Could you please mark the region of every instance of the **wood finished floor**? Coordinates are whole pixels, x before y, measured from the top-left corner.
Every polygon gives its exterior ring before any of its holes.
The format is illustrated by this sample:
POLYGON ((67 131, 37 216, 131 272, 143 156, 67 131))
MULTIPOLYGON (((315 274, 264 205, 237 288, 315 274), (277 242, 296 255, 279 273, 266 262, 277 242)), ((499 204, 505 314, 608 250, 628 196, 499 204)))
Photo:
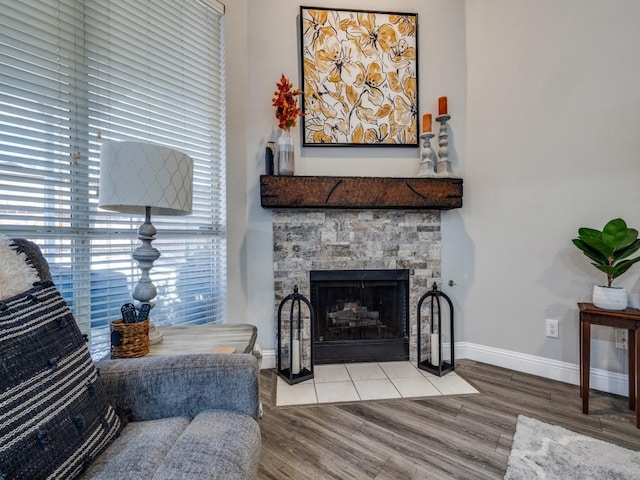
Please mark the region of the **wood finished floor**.
POLYGON ((505 473, 518 415, 522 414, 640 452, 640 430, 635 428, 635 414, 628 410, 628 398, 591 391, 589 416, 582 415, 579 387, 468 360, 460 360, 455 371, 479 390, 481 394, 438 397, 411 400, 403 399, 326 405, 275 407, 275 375, 273 370, 262 370, 261 375, 261 394, 265 416, 261 419, 262 446, 258 480, 311 480, 330 479, 343 480, 466 479, 502 479, 505 473))

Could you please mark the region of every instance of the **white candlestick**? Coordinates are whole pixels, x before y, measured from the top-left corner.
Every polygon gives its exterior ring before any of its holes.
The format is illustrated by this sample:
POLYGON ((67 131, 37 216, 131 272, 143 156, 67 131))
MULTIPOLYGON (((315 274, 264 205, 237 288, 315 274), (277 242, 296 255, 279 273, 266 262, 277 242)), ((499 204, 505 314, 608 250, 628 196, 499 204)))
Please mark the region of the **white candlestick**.
POLYGON ((423 142, 420 152, 421 160, 419 166, 419 170, 417 174, 418 177, 434 177, 438 176, 435 169, 435 153, 431 146, 431 138, 435 135, 430 132, 426 132, 419 135, 423 142))
POLYGON ((446 114, 438 116, 436 120, 440 123, 440 126, 438 136, 438 142, 439 148, 438 152, 437 173, 439 177, 448 177, 452 176, 451 167, 451 163, 448 158, 449 154, 449 147, 447 122, 451 117, 446 114))
POLYGON ((299 340, 295 339, 294 338, 292 346, 292 360, 291 369, 293 374, 296 375, 300 373, 300 344, 299 340))
POLYGON ((439 334, 431 334, 431 364, 437 367, 440 363, 439 346, 439 334))

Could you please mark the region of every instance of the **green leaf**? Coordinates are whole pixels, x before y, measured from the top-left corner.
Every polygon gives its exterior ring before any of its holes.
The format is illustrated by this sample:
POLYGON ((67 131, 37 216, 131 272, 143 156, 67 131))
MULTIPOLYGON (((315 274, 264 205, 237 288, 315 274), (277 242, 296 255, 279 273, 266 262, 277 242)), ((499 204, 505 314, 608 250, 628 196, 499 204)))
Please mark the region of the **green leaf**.
POLYGON ((607 274, 608 275, 616 276, 617 268, 617 267, 599 264, 593 263, 591 264, 601 271, 607 274))
POLYGON ((628 257, 640 249, 640 238, 625 248, 618 250, 615 254, 616 260, 621 260, 628 257))
POLYGON ((590 228, 583 227, 578 230, 578 233, 580 237, 596 237, 600 238, 602 234, 602 232, 598 230, 590 228))
POLYGON ((625 239, 617 248, 618 251, 624 249, 635 242, 638 236, 638 231, 634 229, 628 229, 627 234, 625 239))
POLYGON ((627 260, 625 260, 616 265, 615 269, 615 273, 612 274, 613 278, 616 278, 626 272, 631 266, 639 261, 640 261, 640 257, 636 257, 638 258, 627 260))
POLYGON ((573 239, 572 241, 574 245, 582 251, 586 256, 592 260, 597 263, 603 264, 607 265, 607 258, 598 251, 594 249, 586 244, 580 239, 573 239))
POLYGON ((609 244, 604 242, 603 239, 596 237, 581 237, 581 240, 586 244, 594 249, 599 252, 607 258, 613 256, 614 248, 609 244))
POLYGON ((614 252, 626 239, 628 230, 626 222, 619 218, 618 219, 614 219, 608 222, 603 229, 602 234, 602 238, 603 242, 611 247, 614 252))

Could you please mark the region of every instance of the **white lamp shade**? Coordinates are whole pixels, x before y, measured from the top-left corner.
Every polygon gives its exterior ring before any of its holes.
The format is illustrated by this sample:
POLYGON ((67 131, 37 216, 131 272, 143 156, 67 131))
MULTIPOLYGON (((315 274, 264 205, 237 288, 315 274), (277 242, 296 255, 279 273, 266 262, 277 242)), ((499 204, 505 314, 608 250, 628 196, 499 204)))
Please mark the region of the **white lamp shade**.
POLYGON ((99 207, 107 210, 125 213, 145 213, 145 207, 151 207, 151 214, 160 215, 189 215, 192 210, 193 160, 186 154, 164 146, 133 141, 119 142, 106 140, 102 142, 100 162, 99 207))

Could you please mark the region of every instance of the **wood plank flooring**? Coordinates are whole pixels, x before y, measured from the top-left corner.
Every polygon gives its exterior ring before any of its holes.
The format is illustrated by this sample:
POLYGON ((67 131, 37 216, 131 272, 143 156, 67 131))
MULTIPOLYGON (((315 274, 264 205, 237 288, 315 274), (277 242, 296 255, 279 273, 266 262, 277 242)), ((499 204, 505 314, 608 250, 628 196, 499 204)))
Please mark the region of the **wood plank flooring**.
POLYGON ((502 479, 505 473, 518 415, 522 414, 628 448, 640 451, 640 430, 636 429, 634 413, 628 410, 628 398, 592 391, 590 399, 590 416, 582 415, 579 387, 468 360, 460 360, 455 371, 479 390, 481 394, 424 398, 412 400, 403 399, 326 405, 275 407, 275 374, 273 370, 262 370, 261 375, 261 395, 265 414, 260 422, 262 434, 262 448, 258 480, 319 480, 324 479, 347 480, 462 479, 466 480, 502 479))

